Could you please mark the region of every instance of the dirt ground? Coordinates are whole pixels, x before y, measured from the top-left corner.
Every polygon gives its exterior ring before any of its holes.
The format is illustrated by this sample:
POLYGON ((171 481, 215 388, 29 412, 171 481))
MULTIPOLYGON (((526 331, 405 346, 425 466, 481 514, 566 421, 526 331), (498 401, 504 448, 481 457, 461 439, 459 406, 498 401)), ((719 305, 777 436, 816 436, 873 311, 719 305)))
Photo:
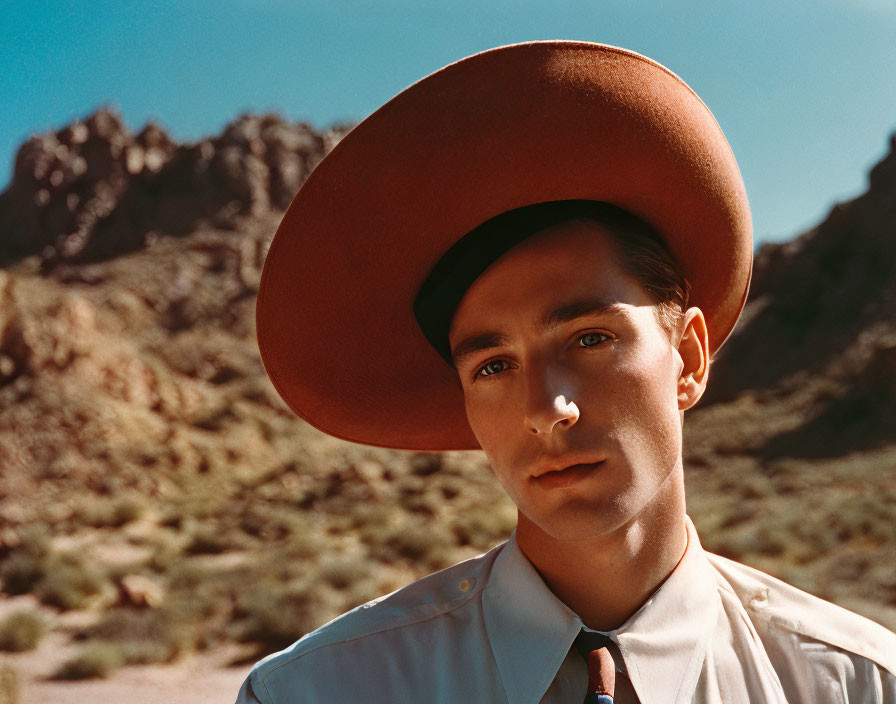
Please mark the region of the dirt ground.
MULTIPOLYGON (((76 652, 80 645, 65 634, 65 629, 47 634, 36 650, 22 653, 2 653, 0 663, 10 666, 16 673, 19 689, 16 704, 174 704, 216 704, 233 702, 243 681, 251 668, 251 664, 231 665, 247 660, 248 651, 235 645, 214 652, 188 656, 170 664, 128 666, 113 670, 106 678, 77 681, 60 681, 52 678, 53 673, 76 652)), ((31 596, 0 599, 0 617, 13 611, 25 608, 48 614, 31 596)), ((83 614, 71 614, 64 618, 71 627, 83 614)))
POLYGON ((251 666, 229 667, 228 663, 233 661, 234 652, 207 654, 189 657, 170 665, 129 666, 115 670, 105 678, 71 682, 52 680, 49 675, 61 664, 68 647, 50 636, 39 650, 24 654, 4 656, 4 660, 17 671, 19 683, 18 704, 183 704, 216 704, 233 702, 251 666))
POLYGON ((248 668, 227 668, 218 666, 212 658, 197 658, 172 666, 135 666, 118 670, 107 679, 70 683, 42 680, 23 683, 20 694, 20 704, 125 704, 160 704, 171 703, 208 704, 234 701, 240 686, 247 673, 248 668))

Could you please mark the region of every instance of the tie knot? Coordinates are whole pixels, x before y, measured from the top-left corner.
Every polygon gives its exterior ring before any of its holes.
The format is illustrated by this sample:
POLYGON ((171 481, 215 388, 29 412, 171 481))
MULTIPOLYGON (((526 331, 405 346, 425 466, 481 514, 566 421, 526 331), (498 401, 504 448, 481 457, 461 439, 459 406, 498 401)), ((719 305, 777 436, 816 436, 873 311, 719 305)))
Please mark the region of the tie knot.
POLYGON ((583 629, 578 635, 574 642, 575 647, 586 660, 591 652, 607 646, 613 642, 611 638, 605 634, 587 631, 583 629))

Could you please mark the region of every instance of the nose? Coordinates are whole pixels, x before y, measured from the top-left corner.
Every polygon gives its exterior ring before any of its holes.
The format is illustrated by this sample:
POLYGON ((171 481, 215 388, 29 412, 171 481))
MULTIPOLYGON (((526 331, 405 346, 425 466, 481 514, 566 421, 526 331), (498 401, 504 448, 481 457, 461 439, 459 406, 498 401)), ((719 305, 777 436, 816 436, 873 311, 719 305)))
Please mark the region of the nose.
POLYGON ((527 429, 534 434, 549 434, 562 427, 568 427, 574 425, 579 418, 580 412, 578 407, 571 397, 570 390, 561 388, 562 384, 552 383, 550 373, 545 372, 538 375, 530 374, 527 380, 527 403, 524 424, 527 429))

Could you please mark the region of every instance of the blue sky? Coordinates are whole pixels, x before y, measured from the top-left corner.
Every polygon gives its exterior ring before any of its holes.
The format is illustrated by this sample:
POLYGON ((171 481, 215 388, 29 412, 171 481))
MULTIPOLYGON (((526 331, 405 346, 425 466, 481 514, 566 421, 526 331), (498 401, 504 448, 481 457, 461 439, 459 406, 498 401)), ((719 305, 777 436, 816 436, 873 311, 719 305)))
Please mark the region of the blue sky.
POLYGON ((680 0, 676 2, 506 0, 500 3, 477 0, 430 2, 423 0, 237 0, 161 2, 3 0, 0 4, 0 189, 7 186, 16 149, 30 133, 56 129, 106 103, 117 108, 133 131, 152 118, 183 142, 214 134, 242 112, 276 111, 293 120, 307 120, 320 128, 336 120, 359 120, 417 79, 459 58, 494 46, 536 39, 562 38, 598 41, 633 49, 662 62, 685 79, 712 109, 731 143, 745 179, 759 240, 786 240, 822 219, 832 204, 863 192, 868 169, 886 153, 889 135, 896 130, 896 6, 895 0, 680 0))

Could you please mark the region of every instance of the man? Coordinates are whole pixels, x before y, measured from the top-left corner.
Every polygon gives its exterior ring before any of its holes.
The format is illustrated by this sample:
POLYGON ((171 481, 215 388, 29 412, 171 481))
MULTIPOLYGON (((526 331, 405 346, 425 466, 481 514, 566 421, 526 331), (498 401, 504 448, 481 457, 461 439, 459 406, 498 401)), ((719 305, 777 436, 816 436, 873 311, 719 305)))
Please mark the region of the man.
POLYGON ((258 664, 240 691, 239 702, 583 702, 727 702, 896 702, 896 636, 870 621, 790 587, 760 572, 705 552, 685 511, 681 433, 684 412, 698 402, 707 384, 711 357, 731 331, 746 299, 752 260, 752 230, 743 184, 727 143, 710 112, 679 78, 655 62, 625 50, 590 43, 552 41, 502 47, 453 64, 408 88, 349 133, 313 173, 290 207, 268 255, 258 301, 259 342, 266 368, 281 394, 298 414, 327 433, 366 444, 429 450, 482 448, 519 512, 518 528, 507 543, 348 613, 258 664))

